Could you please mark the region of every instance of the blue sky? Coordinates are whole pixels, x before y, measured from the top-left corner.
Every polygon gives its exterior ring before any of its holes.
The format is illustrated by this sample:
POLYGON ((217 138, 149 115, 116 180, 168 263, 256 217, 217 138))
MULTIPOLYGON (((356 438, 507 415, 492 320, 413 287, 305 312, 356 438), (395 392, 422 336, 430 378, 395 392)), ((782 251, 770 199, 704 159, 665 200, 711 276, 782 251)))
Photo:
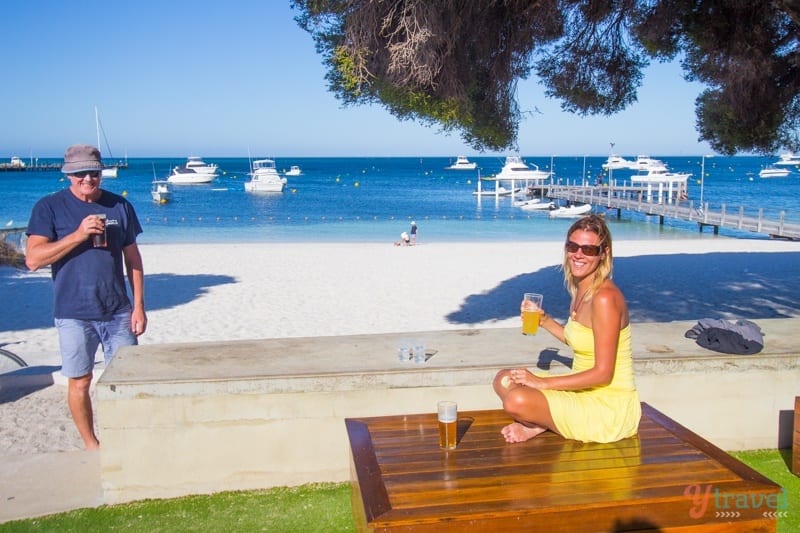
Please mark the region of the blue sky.
MULTIPOLYGON (((455 133, 445 134, 414 122, 398 120, 380 106, 343 108, 327 89, 321 57, 316 53, 311 36, 297 26, 288 0, 239 0, 202 2, 181 0, 123 2, 94 0, 12 0, 4 4, 0 40, 4 73, 1 85, 0 162, 10 157, 61 157, 67 145, 79 142, 96 143, 94 109, 96 105, 113 157, 171 157, 195 154, 207 157, 254 156, 432 156, 479 155, 455 133)), ((615 116, 582 118, 561 111, 557 101, 546 99, 535 77, 517 85, 520 109, 541 111, 527 116, 520 126, 519 145, 523 155, 607 155, 614 141, 617 154, 698 155, 710 152, 706 143, 698 143, 693 103, 703 86, 683 81, 678 64, 653 64, 647 71, 635 105, 615 116)))

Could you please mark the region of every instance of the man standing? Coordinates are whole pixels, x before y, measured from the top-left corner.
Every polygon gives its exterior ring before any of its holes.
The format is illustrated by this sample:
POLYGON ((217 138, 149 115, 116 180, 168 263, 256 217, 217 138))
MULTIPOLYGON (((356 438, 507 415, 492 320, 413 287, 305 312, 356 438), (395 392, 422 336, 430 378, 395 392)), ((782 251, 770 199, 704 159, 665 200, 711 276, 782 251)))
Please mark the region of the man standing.
POLYGON ((99 188, 103 166, 99 150, 95 146, 79 144, 71 146, 66 150, 62 172, 69 177, 70 187, 41 198, 33 208, 27 231, 26 265, 33 271, 51 264, 54 287, 54 313, 62 360, 62 374, 68 378, 68 405, 75 424, 88 450, 100 448, 95 432, 90 392, 95 356, 98 346, 102 344, 107 366, 120 346, 137 344, 137 337, 145 332, 147 321, 144 305, 144 278, 142 260, 136 241, 142 229, 132 205, 122 197, 99 188), (123 260, 133 300, 129 299, 125 285, 123 260))
POLYGON ((415 245, 417 240, 417 225, 415 221, 411 221, 410 232, 410 243, 411 245, 415 245))

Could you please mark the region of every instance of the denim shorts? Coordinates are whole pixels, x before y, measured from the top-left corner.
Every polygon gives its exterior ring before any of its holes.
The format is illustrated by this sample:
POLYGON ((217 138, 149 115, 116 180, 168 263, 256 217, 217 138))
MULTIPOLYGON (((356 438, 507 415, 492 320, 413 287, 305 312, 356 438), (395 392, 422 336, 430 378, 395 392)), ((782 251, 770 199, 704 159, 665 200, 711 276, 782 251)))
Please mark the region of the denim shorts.
POLYGON ((105 365, 109 364, 120 346, 138 345, 137 337, 131 330, 131 311, 127 310, 116 314, 109 320, 105 321, 99 320, 55 319, 55 325, 58 331, 62 361, 61 374, 69 378, 76 378, 91 374, 95 364, 95 356, 98 346, 102 343, 104 355, 105 365))

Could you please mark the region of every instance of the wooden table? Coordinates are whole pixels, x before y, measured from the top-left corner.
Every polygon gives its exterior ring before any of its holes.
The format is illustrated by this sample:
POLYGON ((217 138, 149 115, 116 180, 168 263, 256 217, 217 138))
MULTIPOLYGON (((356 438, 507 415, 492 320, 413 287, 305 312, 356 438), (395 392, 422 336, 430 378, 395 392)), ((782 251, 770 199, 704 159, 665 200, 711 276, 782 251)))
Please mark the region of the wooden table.
POLYGON ((774 513, 784 497, 779 486, 643 402, 639 436, 609 444, 583 443, 564 439, 549 432, 524 443, 506 444, 499 431, 512 420, 501 410, 459 412, 459 441, 456 450, 447 451, 439 449, 436 413, 345 419, 351 447, 352 508, 358 531, 411 531, 504 530, 569 531, 686 530, 723 531, 733 526, 736 531, 775 531, 774 513))

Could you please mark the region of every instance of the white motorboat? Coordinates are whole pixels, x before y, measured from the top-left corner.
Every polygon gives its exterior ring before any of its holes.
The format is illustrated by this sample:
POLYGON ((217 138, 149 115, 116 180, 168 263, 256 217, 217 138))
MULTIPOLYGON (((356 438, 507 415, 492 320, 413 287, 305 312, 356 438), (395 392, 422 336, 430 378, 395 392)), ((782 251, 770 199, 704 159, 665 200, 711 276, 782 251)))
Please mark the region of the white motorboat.
POLYGON ((780 159, 774 163, 774 165, 783 166, 800 166, 800 155, 788 152, 780 155, 780 159))
POLYGON ((218 173, 218 166, 215 164, 207 164, 200 156, 189 156, 183 168, 189 169, 201 174, 212 174, 215 178, 218 173))
POLYGON ((633 175, 630 179, 632 184, 637 183, 657 183, 680 182, 685 183, 692 174, 691 173, 671 172, 663 163, 658 166, 652 166, 648 171, 633 175))
POLYGON ((649 171, 652 169, 657 169, 666 168, 665 164, 660 160, 652 158, 646 155, 638 155, 635 162, 633 162, 630 168, 634 170, 643 171, 649 171))
POLYGON ((250 181, 244 183, 244 188, 246 192, 283 192, 287 180, 279 175, 276 169, 275 161, 271 159, 263 159, 253 161, 250 181))
POLYGON ((602 168, 605 170, 627 170, 635 168, 636 162, 634 161, 628 160, 621 156, 613 154, 611 154, 608 158, 605 163, 602 164, 602 168))
POLYGON ((477 163, 469 161, 466 156, 458 155, 455 162, 445 168, 445 170, 475 170, 477 167, 477 163))
POLYGON ((103 178, 117 178, 118 176, 118 167, 114 166, 110 167, 106 167, 102 169, 101 173, 103 178))
POLYGON ((217 177, 216 174, 204 172, 198 172, 194 169, 186 168, 185 166, 173 167, 172 174, 167 179, 168 182, 172 184, 204 184, 209 183, 217 177))
POLYGON ((13 168, 24 169, 26 166, 25 162, 19 157, 17 156, 12 156, 9 163, 7 165, 9 168, 13 168))
POLYGON ((792 172, 786 168, 766 167, 759 172, 759 177, 764 178, 786 177, 792 172))
POLYGON ((169 182, 165 180, 154 180, 152 183, 151 192, 151 196, 154 202, 158 204, 164 204, 172 199, 172 190, 169 182))
POLYGON ((570 205, 557 207, 555 205, 554 208, 549 211, 549 218, 568 218, 579 217, 589 213, 592 207, 591 204, 574 204, 570 205))
POLYGON ((652 166, 647 173, 643 172, 631 176, 630 180, 632 186, 637 186, 641 188, 641 194, 645 196, 648 202, 653 200, 655 196, 658 202, 666 201, 670 203, 677 200, 684 200, 688 198, 688 193, 687 182, 692 173, 672 172, 662 163, 660 166, 652 166))
POLYGON ((473 196, 508 196, 512 194, 519 194, 522 192, 522 188, 517 188, 513 190, 505 187, 501 185, 496 185, 495 189, 485 189, 473 191, 473 196))
POLYGON ((290 170, 285 172, 286 177, 287 176, 299 176, 303 173, 302 172, 299 166, 295 165, 294 165, 290 167, 290 170))
POLYGON ((555 208, 555 204, 551 201, 545 201, 539 198, 536 198, 514 203, 516 204, 514 205, 525 211, 542 210, 549 210, 555 208))
POLYGON ((541 182, 551 177, 551 173, 539 170, 538 166, 532 163, 533 169, 518 156, 507 156, 504 166, 499 173, 495 176, 497 179, 508 180, 533 181, 541 182))

